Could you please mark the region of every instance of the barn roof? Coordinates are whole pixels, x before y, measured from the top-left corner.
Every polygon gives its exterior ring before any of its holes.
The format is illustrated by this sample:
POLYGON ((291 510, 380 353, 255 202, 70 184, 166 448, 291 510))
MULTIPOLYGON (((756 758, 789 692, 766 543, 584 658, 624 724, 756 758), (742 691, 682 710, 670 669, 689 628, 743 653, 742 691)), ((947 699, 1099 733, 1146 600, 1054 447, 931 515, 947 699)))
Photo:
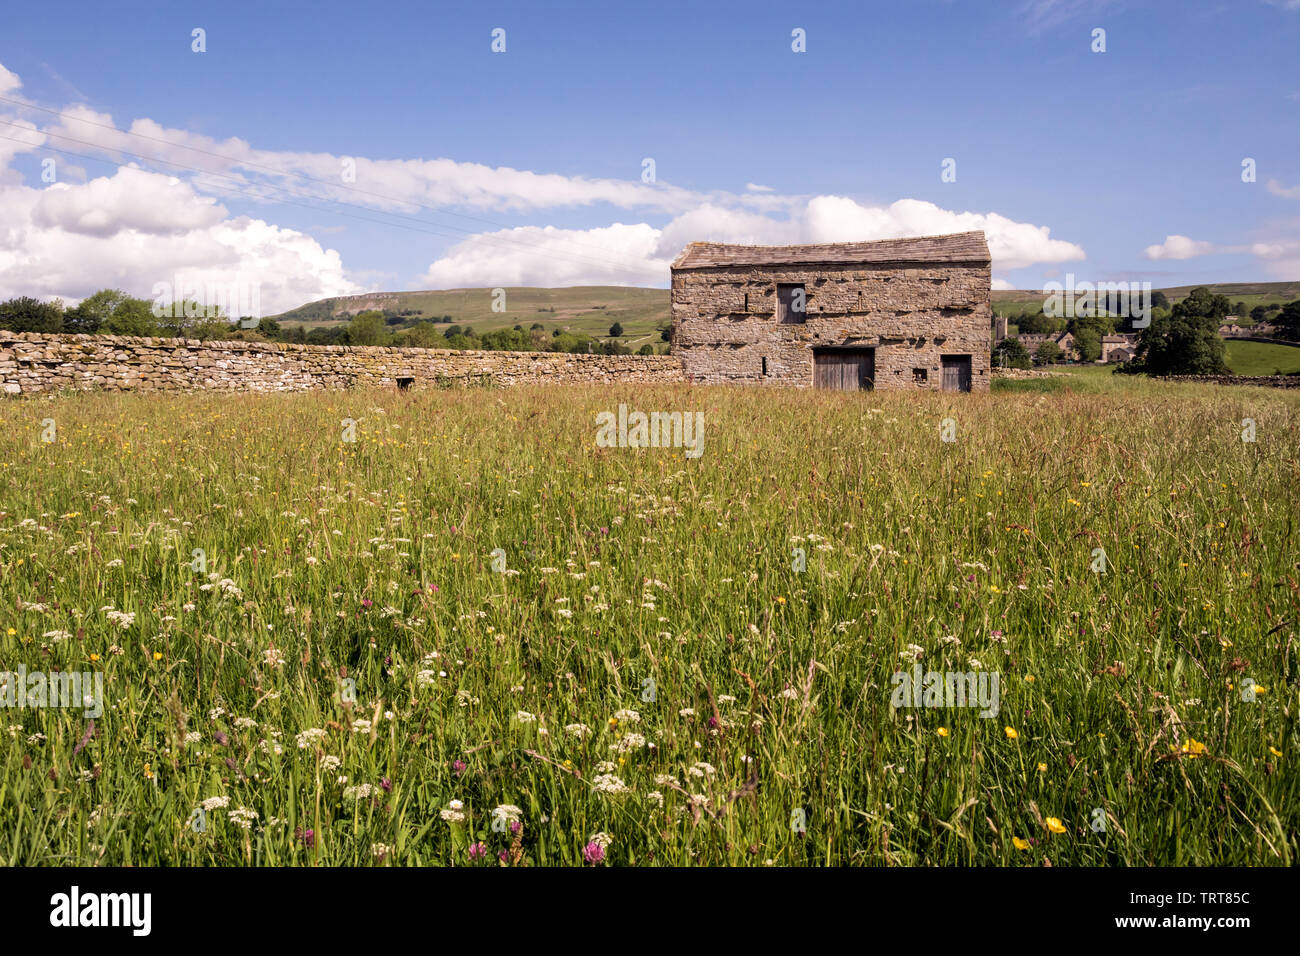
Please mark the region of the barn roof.
POLYGON ((954 263, 961 262, 990 263, 991 257, 983 231, 973 231, 946 235, 893 239, 876 241, 784 246, 758 246, 700 242, 690 243, 672 264, 672 270, 750 265, 894 263, 954 263))

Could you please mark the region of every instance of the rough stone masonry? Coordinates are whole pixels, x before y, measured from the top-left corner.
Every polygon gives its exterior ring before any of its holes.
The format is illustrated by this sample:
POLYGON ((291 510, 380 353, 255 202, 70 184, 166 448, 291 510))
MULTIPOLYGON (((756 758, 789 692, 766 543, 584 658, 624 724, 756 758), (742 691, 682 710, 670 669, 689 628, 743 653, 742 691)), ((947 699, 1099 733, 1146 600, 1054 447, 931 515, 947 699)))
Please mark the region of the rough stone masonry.
POLYGON ((235 341, 200 341, 188 339, 0 332, 0 382, 5 393, 16 395, 71 389, 162 391, 218 390, 289 391, 359 387, 433 387, 438 385, 580 383, 658 383, 682 381, 681 362, 673 356, 613 356, 542 352, 512 352, 354 346, 324 346, 235 341))
POLYGON ((672 264, 673 354, 680 357, 688 382, 863 389, 989 390, 990 377, 991 257, 982 231, 949 235, 868 242, 778 247, 691 243, 672 264))

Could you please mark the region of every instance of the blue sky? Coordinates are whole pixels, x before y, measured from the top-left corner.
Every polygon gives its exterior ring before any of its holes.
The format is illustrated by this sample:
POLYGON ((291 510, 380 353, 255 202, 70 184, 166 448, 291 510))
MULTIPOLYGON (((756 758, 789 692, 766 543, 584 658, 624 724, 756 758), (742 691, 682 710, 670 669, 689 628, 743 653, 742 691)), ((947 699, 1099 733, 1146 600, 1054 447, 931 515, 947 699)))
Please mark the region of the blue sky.
POLYGON ((666 286, 668 261, 691 239, 766 242, 836 241, 985 228, 999 285, 1033 289, 1068 272, 1093 280, 1151 280, 1156 287, 1207 281, 1300 279, 1300 76, 1295 69, 1300 0, 914 2, 665 4, 210 3, 9 4, 0 44, 0 293, 77 297, 109 284, 142 294, 177 270, 257 276, 269 311, 325 294, 373 289, 608 283, 666 286), (505 29, 506 52, 491 52, 491 30, 505 29), (806 53, 791 51, 793 28, 806 30, 806 53), (943 159, 955 159, 956 181, 940 181, 943 159), (42 181, 42 159, 55 158, 55 183, 42 181), (1242 182, 1242 159, 1255 160, 1256 182, 1242 182), (194 28, 206 30, 206 52, 192 51, 194 28), (1105 29, 1105 53, 1091 52, 1095 28, 1105 29), (655 182, 642 182, 643 159, 654 158, 655 182), (356 160, 356 182, 344 180, 344 156, 356 160))

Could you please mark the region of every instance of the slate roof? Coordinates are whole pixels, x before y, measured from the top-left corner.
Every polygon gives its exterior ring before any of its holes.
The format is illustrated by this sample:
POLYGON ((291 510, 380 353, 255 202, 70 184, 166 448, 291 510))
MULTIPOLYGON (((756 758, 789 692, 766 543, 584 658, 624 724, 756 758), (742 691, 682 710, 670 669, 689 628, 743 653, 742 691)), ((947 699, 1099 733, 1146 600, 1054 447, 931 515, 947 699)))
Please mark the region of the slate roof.
POLYGON ((738 266, 882 263, 991 263, 991 258, 985 236, 982 230, 938 236, 915 237, 877 241, 785 246, 756 246, 701 242, 690 243, 671 265, 673 270, 738 266))

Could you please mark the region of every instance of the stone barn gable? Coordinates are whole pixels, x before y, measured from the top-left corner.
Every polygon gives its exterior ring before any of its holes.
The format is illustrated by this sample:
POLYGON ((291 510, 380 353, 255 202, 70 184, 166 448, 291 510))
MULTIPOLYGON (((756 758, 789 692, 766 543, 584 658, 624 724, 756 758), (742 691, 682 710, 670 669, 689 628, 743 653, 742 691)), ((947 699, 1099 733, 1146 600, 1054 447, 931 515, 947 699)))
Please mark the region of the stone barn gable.
POLYGON ((751 246, 696 242, 689 244, 672 265, 672 353, 681 359, 687 381, 849 389, 988 390, 990 377, 991 258, 983 232, 865 242, 788 246, 751 246))

